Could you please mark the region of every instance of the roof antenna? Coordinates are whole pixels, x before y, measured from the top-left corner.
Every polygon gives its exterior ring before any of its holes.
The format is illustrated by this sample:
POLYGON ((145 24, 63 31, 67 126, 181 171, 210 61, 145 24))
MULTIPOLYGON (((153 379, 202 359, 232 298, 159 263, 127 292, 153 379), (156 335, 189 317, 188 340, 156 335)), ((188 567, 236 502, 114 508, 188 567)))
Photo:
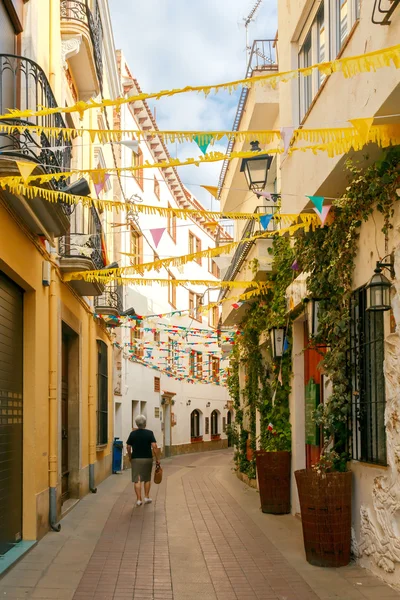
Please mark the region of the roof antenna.
POLYGON ((251 53, 251 46, 249 45, 248 32, 249 27, 250 23, 254 21, 254 18, 257 12, 261 5, 263 0, 256 0, 256 1, 251 10, 249 14, 246 18, 243 18, 245 26, 246 46, 246 68, 250 59, 251 53))

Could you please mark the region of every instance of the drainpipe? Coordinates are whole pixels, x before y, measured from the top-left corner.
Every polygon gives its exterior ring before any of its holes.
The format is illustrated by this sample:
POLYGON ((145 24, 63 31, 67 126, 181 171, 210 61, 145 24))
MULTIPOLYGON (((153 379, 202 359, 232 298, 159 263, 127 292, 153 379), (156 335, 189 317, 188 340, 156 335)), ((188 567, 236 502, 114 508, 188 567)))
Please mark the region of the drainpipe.
POLYGON ((51 278, 49 294, 49 495, 49 516, 50 526, 52 530, 58 532, 61 530, 61 525, 57 521, 57 481, 58 449, 57 445, 58 439, 58 424, 57 373, 58 346, 57 315, 57 306, 56 285, 55 270, 53 266, 51 269, 51 278))
POLYGON ((53 0, 50 0, 49 3, 49 63, 48 67, 49 71, 49 82, 54 94, 56 94, 55 87, 55 74, 53 68, 53 54, 54 50, 53 45, 53 32, 54 26, 53 21, 54 11, 53 4, 53 0))
POLYGON ((95 473, 96 451, 96 430, 95 407, 95 400, 94 395, 95 387, 94 383, 95 371, 95 365, 96 355, 94 345, 94 327, 93 316, 89 315, 89 347, 88 354, 89 370, 88 368, 89 376, 88 407, 89 448, 89 488, 92 493, 96 493, 97 489, 95 486, 95 473))

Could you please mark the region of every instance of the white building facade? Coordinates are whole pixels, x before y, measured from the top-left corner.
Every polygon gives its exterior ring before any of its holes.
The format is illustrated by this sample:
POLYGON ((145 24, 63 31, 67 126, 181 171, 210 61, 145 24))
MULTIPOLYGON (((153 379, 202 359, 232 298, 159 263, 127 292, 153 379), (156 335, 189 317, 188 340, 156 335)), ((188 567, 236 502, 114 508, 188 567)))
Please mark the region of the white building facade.
MULTIPOLYGON (((124 285, 124 306, 144 318, 140 321, 132 317, 116 331, 115 435, 125 442, 133 427, 136 415, 145 414, 165 455, 227 447, 226 425, 232 420, 228 391, 224 385, 225 365, 221 360, 220 344, 225 338, 225 333, 219 334, 220 307, 206 308, 218 299, 218 287, 199 285, 154 284, 150 285, 124 285)), ((230 239, 221 227, 200 215, 187 220, 140 213, 134 207, 139 203, 160 207, 204 209, 183 185, 174 169, 150 169, 136 170, 132 176, 122 178, 126 201, 132 201, 132 209, 121 217, 114 239, 120 254, 119 266, 131 266, 154 261, 160 258, 179 256, 214 248, 218 239, 223 243, 230 239)), ((163 267, 142 273, 144 278, 171 280, 185 279, 213 281, 218 286, 219 271, 215 262, 206 256, 179 267, 163 267)), ((159 137, 145 135, 135 151, 121 143, 120 156, 121 167, 139 166, 147 162, 153 163, 169 159, 168 149, 159 137)), ((157 130, 157 125, 146 102, 136 102, 121 108, 120 128, 124 130, 157 130)), ((124 94, 131 95, 141 91, 131 74, 122 54, 118 52, 117 57, 124 94)), ((131 273, 131 277, 141 278, 140 274, 131 273)))

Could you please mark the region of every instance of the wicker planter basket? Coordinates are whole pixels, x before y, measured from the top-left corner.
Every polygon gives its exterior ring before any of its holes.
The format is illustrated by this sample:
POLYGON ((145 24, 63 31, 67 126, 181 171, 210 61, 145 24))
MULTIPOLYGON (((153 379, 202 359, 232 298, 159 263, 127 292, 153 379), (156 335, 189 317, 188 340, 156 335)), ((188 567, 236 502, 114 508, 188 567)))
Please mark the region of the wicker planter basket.
POLYGON ((299 496, 305 549, 307 561, 312 565, 326 567, 338 567, 347 565, 350 560, 351 534, 351 508, 352 486, 352 472, 341 473, 337 472, 320 475, 311 469, 306 469, 295 472, 299 496))
POLYGON ((291 453, 286 451, 276 452, 256 451, 256 463, 262 512, 272 514, 286 514, 290 512, 290 477, 291 453))

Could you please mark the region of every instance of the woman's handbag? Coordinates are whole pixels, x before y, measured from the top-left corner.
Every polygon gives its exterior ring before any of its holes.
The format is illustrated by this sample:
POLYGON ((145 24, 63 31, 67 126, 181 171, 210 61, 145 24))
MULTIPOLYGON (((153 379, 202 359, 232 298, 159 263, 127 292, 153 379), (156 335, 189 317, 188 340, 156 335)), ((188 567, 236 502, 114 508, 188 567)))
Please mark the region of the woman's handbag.
POLYGON ((154 475, 154 482, 155 484, 159 484, 162 482, 163 470, 160 464, 161 463, 156 463, 156 465, 154 475))

